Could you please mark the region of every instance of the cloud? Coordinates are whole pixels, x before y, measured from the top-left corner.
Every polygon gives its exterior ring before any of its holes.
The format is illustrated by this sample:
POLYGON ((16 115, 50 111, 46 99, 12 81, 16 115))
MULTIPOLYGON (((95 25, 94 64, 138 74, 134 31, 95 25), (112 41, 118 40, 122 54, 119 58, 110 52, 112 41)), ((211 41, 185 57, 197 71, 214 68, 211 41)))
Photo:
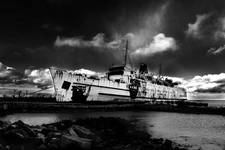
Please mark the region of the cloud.
POLYGON ((203 14, 200 14, 196 15, 196 20, 194 23, 190 23, 188 24, 188 28, 185 32, 185 33, 187 37, 191 37, 197 39, 201 39, 206 38, 206 40, 211 40, 210 43, 214 43, 214 44, 221 41, 225 39, 225 16, 222 14, 215 11, 212 12, 203 14))
POLYGON ((185 32, 187 37, 191 37, 199 39, 202 38, 203 34, 202 36, 202 32, 201 29, 202 31, 203 22, 211 16, 211 14, 203 14, 199 15, 196 15, 196 21, 194 23, 190 23, 188 24, 188 28, 185 32))
POLYGON ((182 86, 186 88, 189 92, 205 92, 218 93, 225 92, 225 73, 222 73, 218 74, 211 74, 200 76, 196 76, 193 78, 189 80, 186 81, 188 82, 184 82, 182 86))
POLYGON ((103 33, 98 33, 98 34, 94 36, 91 40, 84 40, 83 38, 79 37, 66 38, 62 38, 58 36, 54 44, 54 45, 58 47, 67 46, 77 48, 88 48, 92 47, 106 49, 119 49, 121 45, 122 41, 122 39, 115 39, 111 41, 107 42, 106 43, 105 34, 103 33))
POLYGON ((183 85, 187 84, 187 80, 183 79, 185 78, 178 77, 174 77, 166 76, 164 77, 172 80, 172 81, 179 84, 179 87, 185 88, 185 86, 183 85))
POLYGON ((84 68, 73 71, 75 73, 82 74, 91 75, 95 75, 96 73, 96 72, 86 69, 82 69, 84 68))
POLYGON ((15 68, 7 66, 1 62, 0 63, 0 83, 16 83, 24 76, 19 72, 17 72, 15 68))
POLYGON ((17 85, 31 86, 48 86, 52 84, 50 73, 48 69, 33 69, 35 70, 27 69, 24 72, 24 73, 18 71, 14 68, 13 67, 9 67, 0 62, 0 84, 3 85, 8 85, 13 84, 19 86, 17 85))
POLYGON ((33 84, 41 86, 47 86, 52 85, 52 81, 49 69, 36 69, 32 70, 30 69, 26 69, 24 72, 24 74, 27 78, 26 77, 27 81, 28 81, 33 84))
POLYGON ((217 28, 214 33, 214 36, 215 40, 225 39, 225 17, 223 16, 224 17, 219 17, 217 21, 217 28))
POLYGON ((9 76, 9 74, 11 74, 14 69, 12 67, 12 69, 9 67, 0 62, 0 77, 3 78, 9 76))
POLYGON ((225 45, 222 46, 218 47, 220 48, 210 48, 208 51, 209 54, 217 55, 222 53, 225 49, 225 45))
POLYGON ((173 51, 177 49, 178 47, 176 42, 174 38, 170 37, 166 37, 163 33, 161 33, 157 34, 157 35, 153 37, 153 39, 149 44, 144 47, 139 48, 136 50, 135 50, 133 54, 138 55, 151 55, 162 52, 169 51, 173 51))

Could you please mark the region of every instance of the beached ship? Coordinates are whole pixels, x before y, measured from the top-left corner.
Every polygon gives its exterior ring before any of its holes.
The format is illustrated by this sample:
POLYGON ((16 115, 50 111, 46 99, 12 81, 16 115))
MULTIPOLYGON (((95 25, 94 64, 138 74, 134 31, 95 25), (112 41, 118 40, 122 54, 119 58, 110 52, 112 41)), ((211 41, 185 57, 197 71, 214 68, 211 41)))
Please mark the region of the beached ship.
POLYGON ((119 66, 113 66, 104 74, 98 75, 100 74, 91 75, 79 73, 75 71, 60 69, 55 67, 51 67, 50 71, 53 81, 54 88, 57 101, 72 101, 76 102, 93 101, 140 101, 163 100, 169 100, 173 101, 182 100, 186 100, 186 93, 185 89, 178 87, 176 83, 169 79, 165 79, 161 76, 154 76, 148 72, 148 68, 146 64, 141 64, 139 70, 135 70, 128 65, 127 61, 128 43, 126 43, 124 64, 119 66))

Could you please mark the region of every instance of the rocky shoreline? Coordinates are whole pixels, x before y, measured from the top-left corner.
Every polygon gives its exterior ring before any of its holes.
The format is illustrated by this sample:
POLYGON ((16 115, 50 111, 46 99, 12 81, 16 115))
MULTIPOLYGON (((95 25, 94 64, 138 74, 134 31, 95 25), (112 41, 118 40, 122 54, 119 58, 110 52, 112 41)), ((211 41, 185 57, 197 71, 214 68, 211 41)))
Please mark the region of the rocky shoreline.
POLYGON ((102 117, 97 118, 90 118, 74 120, 66 120, 55 123, 49 124, 45 124, 38 126, 31 126, 20 121, 14 122, 15 123, 0 122, 0 150, 53 150, 66 149, 87 150, 91 149, 96 150, 142 150, 148 149, 155 150, 184 150, 184 148, 180 147, 169 140, 159 139, 152 138, 143 128, 139 127, 133 122, 126 120, 118 118, 108 117, 106 118, 102 117))

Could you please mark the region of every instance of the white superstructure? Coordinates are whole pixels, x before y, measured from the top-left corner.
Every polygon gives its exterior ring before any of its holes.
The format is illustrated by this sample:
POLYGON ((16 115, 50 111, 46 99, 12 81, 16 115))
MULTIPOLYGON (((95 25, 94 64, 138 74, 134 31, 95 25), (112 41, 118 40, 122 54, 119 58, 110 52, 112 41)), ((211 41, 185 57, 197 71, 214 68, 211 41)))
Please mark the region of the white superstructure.
POLYGON ((128 69, 126 66, 115 66, 110 68, 108 72, 103 76, 99 76, 83 74, 79 74, 71 71, 52 67, 50 70, 53 80, 54 87, 57 101, 73 101, 77 102, 88 101, 104 101, 127 100, 131 101, 134 100, 144 100, 146 101, 155 99, 170 100, 182 100, 186 99, 186 92, 184 89, 177 87, 167 80, 161 80, 149 78, 148 74, 140 71, 137 73, 128 69))

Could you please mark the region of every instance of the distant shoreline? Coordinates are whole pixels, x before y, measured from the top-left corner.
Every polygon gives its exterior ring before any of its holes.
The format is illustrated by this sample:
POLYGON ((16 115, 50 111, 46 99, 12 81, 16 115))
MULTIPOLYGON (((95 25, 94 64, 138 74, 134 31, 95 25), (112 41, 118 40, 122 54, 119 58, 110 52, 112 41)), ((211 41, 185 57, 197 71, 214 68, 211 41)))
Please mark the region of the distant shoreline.
POLYGON ((64 112, 80 110, 87 110, 87 111, 91 110, 112 111, 156 111, 171 112, 197 114, 210 114, 225 115, 225 107, 212 107, 205 103, 187 102, 189 101, 181 102, 170 102, 168 101, 151 103, 147 102, 112 102, 91 102, 81 103, 59 102, 24 102, 0 101, 0 112, 2 116, 13 113, 19 113, 52 112, 64 112))

